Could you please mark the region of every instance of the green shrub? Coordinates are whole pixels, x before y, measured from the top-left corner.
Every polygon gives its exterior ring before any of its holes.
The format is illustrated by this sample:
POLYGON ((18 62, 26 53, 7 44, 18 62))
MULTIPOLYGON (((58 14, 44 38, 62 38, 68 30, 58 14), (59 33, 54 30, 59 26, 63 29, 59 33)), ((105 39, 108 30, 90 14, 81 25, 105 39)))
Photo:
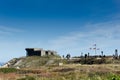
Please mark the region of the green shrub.
POLYGON ((17 69, 13 68, 0 68, 0 72, 5 73, 10 73, 17 72, 17 69))
POLYGON ((30 76, 26 76, 25 78, 16 79, 19 80, 37 80, 35 78, 30 76))
POLYGON ((108 75, 108 80, 120 80, 120 76, 112 74, 109 76, 108 75))
POLYGON ((106 63, 106 61, 103 57, 103 59, 89 58, 84 58, 80 60, 80 63, 83 64, 101 64, 106 63))

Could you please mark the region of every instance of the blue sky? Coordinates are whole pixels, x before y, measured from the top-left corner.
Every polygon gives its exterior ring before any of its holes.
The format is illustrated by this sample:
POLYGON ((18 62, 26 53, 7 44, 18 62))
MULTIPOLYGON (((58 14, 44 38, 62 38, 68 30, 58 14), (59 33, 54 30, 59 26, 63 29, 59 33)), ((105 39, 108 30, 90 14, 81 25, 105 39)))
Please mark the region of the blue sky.
POLYGON ((119 37, 120 31, 120 1, 118 0, 0 0, 0 52, 1 56, 0 57, 0 61, 3 62, 7 61, 15 57, 18 57, 25 56, 25 48, 27 47, 31 47, 49 49, 55 50, 61 55, 69 53, 73 56, 77 56, 81 54, 81 52, 86 53, 90 52, 91 55, 95 53, 93 50, 89 50, 90 47, 94 47, 93 44, 97 44, 97 46, 101 49, 96 53, 100 55, 100 51, 105 51, 103 52, 107 55, 113 54, 115 49, 116 49, 120 50, 120 35, 119 37))

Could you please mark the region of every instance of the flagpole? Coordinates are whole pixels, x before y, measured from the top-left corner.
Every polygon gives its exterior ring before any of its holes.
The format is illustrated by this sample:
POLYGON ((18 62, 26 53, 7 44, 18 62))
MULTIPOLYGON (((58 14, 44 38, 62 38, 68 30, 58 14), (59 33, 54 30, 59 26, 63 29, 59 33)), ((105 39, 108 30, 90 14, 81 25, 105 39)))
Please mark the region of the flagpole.
POLYGON ((95 47, 89 49, 91 50, 95 50, 95 56, 97 56, 97 50, 99 50, 99 47, 98 49, 96 44, 92 45, 95 47))

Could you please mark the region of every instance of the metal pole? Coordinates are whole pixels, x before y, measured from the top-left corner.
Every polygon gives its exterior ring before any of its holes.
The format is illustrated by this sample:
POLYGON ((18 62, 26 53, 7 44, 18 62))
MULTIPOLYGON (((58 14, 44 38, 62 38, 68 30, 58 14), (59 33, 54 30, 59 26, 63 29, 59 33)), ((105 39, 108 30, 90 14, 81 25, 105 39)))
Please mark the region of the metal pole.
POLYGON ((96 43, 95 46, 95 56, 97 54, 96 47, 96 43))

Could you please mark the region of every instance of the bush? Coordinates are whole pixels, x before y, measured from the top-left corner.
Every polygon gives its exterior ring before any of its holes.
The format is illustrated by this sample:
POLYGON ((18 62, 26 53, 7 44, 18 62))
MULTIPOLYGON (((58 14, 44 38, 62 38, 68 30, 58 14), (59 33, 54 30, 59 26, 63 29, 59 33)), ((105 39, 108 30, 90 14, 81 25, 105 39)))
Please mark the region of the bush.
POLYGON ((120 76, 116 75, 113 75, 113 74, 109 76, 108 79, 109 80, 120 80, 120 76))
POLYGON ((92 58, 85 58, 87 59, 83 58, 85 59, 81 59, 80 63, 83 64, 93 64, 94 63, 94 59, 92 58))
POLYGON ((10 73, 17 72, 17 69, 13 68, 2 68, 1 67, 0 72, 5 73, 10 73))
POLYGON ((83 64, 99 64, 106 63, 106 61, 103 57, 103 59, 89 58, 84 58, 80 60, 80 63, 83 64))
POLYGON ((37 80, 35 78, 30 76, 26 76, 25 78, 16 79, 19 80, 37 80))

